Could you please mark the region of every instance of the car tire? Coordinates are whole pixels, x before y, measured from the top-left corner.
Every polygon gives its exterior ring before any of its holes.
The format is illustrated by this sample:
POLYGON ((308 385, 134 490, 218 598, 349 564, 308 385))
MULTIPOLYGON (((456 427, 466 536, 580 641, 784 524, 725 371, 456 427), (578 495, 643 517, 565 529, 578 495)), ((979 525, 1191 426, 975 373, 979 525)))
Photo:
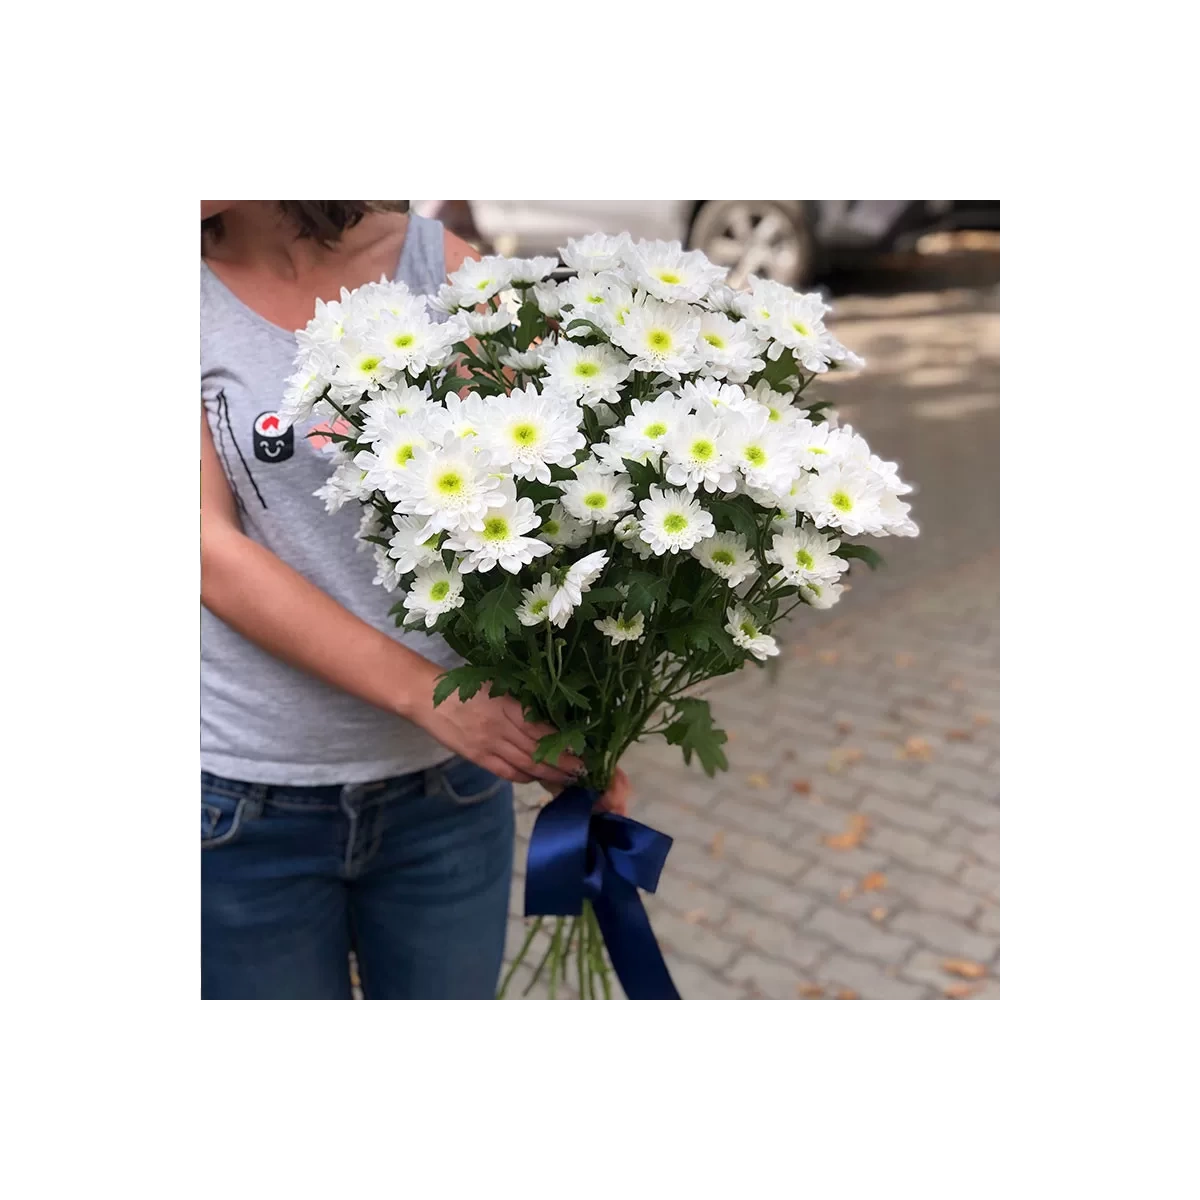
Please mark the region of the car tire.
POLYGON ((693 220, 689 240, 691 247, 701 250, 717 265, 729 268, 728 284, 735 288, 744 287, 750 275, 772 278, 791 287, 798 287, 810 281, 816 268, 816 244, 809 215, 803 202, 770 200, 708 200, 700 205, 693 220))

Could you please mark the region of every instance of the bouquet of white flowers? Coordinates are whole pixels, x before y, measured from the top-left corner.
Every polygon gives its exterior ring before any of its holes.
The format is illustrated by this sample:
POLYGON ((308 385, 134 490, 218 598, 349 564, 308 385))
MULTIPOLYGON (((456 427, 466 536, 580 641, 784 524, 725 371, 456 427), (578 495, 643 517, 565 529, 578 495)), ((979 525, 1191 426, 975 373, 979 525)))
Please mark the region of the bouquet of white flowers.
POLYGON ((583 758, 587 778, 542 810, 531 844, 526 911, 537 916, 558 915, 544 967, 558 980, 575 954, 581 996, 610 993, 604 941, 627 994, 675 998, 636 892, 654 887, 670 840, 627 818, 590 813, 625 750, 637 740, 660 734, 710 774, 728 765, 707 702, 690 694, 698 683, 780 653, 772 631, 798 605, 827 608, 838 600, 851 558, 875 565, 878 555, 847 537, 916 534, 895 464, 882 461, 809 390, 818 374, 863 364, 826 329, 823 299, 763 280, 740 294, 723 285, 725 271, 677 244, 592 235, 561 250, 575 276, 556 285, 554 258, 468 260, 432 300, 382 280, 323 305, 299 337, 300 350, 283 411, 288 424, 314 413, 332 422, 333 476, 320 492, 331 512, 352 499, 364 507, 359 537, 374 546, 380 585, 402 593, 393 610, 397 623, 438 633, 466 662, 440 679, 434 703, 482 688, 516 697, 529 714, 559 730, 538 743, 538 759, 553 761, 567 748, 583 758))

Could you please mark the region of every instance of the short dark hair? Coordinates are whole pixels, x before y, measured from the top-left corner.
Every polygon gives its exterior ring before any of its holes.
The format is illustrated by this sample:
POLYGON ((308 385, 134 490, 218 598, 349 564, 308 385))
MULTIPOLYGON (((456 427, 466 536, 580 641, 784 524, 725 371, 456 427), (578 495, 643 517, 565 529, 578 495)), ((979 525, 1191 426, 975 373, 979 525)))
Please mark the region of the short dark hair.
MULTIPOLYGON (((389 211, 406 212, 410 201, 322 200, 283 200, 278 202, 283 213, 296 227, 298 238, 308 238, 328 247, 338 240, 343 233, 357 224, 368 211, 389 211)), ((201 222, 202 242, 206 237, 217 241, 223 234, 222 216, 218 214, 201 222)))

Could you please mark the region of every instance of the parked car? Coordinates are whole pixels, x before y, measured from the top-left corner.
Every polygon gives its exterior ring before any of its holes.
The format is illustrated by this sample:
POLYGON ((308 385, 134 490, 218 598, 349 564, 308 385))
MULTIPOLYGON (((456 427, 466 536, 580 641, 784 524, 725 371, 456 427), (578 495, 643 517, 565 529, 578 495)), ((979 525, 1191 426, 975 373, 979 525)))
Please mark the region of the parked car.
MULTIPOLYGON (((911 249, 922 235, 939 230, 999 229, 999 201, 632 200, 470 200, 470 217, 479 239, 504 255, 554 254, 566 239, 597 231, 614 234, 626 231, 636 238, 675 240, 704 251, 712 261, 730 269, 730 285, 741 286, 751 274, 775 278, 793 287, 810 282, 817 273, 835 265, 878 254, 911 249)), ((413 207, 428 214, 445 205, 463 202, 417 201, 413 207)))

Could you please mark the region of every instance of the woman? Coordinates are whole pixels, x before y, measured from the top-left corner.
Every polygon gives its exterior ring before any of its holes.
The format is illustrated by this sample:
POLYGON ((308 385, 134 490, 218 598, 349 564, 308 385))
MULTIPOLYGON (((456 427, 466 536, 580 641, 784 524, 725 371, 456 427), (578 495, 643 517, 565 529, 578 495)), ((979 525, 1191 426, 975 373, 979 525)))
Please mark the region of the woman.
MULTIPOLYGON (((350 951, 354 950, 365 998, 492 998, 502 960, 513 848, 512 781, 563 787, 582 764, 567 754, 554 765, 533 763, 533 749, 548 727, 527 723, 511 697, 431 703, 435 679, 456 658, 439 638, 396 630, 369 556, 356 553, 357 514, 348 507, 330 517, 313 494, 329 476, 329 462, 300 430, 282 432, 277 412, 296 349, 294 332, 312 317, 315 302, 387 275, 430 294, 471 252, 436 222, 366 201, 211 201, 202 203, 201 333, 202 465, 201 783, 202 791, 202 992, 204 998, 350 999, 350 951)), ((623 808, 624 779, 608 805, 623 808)))

